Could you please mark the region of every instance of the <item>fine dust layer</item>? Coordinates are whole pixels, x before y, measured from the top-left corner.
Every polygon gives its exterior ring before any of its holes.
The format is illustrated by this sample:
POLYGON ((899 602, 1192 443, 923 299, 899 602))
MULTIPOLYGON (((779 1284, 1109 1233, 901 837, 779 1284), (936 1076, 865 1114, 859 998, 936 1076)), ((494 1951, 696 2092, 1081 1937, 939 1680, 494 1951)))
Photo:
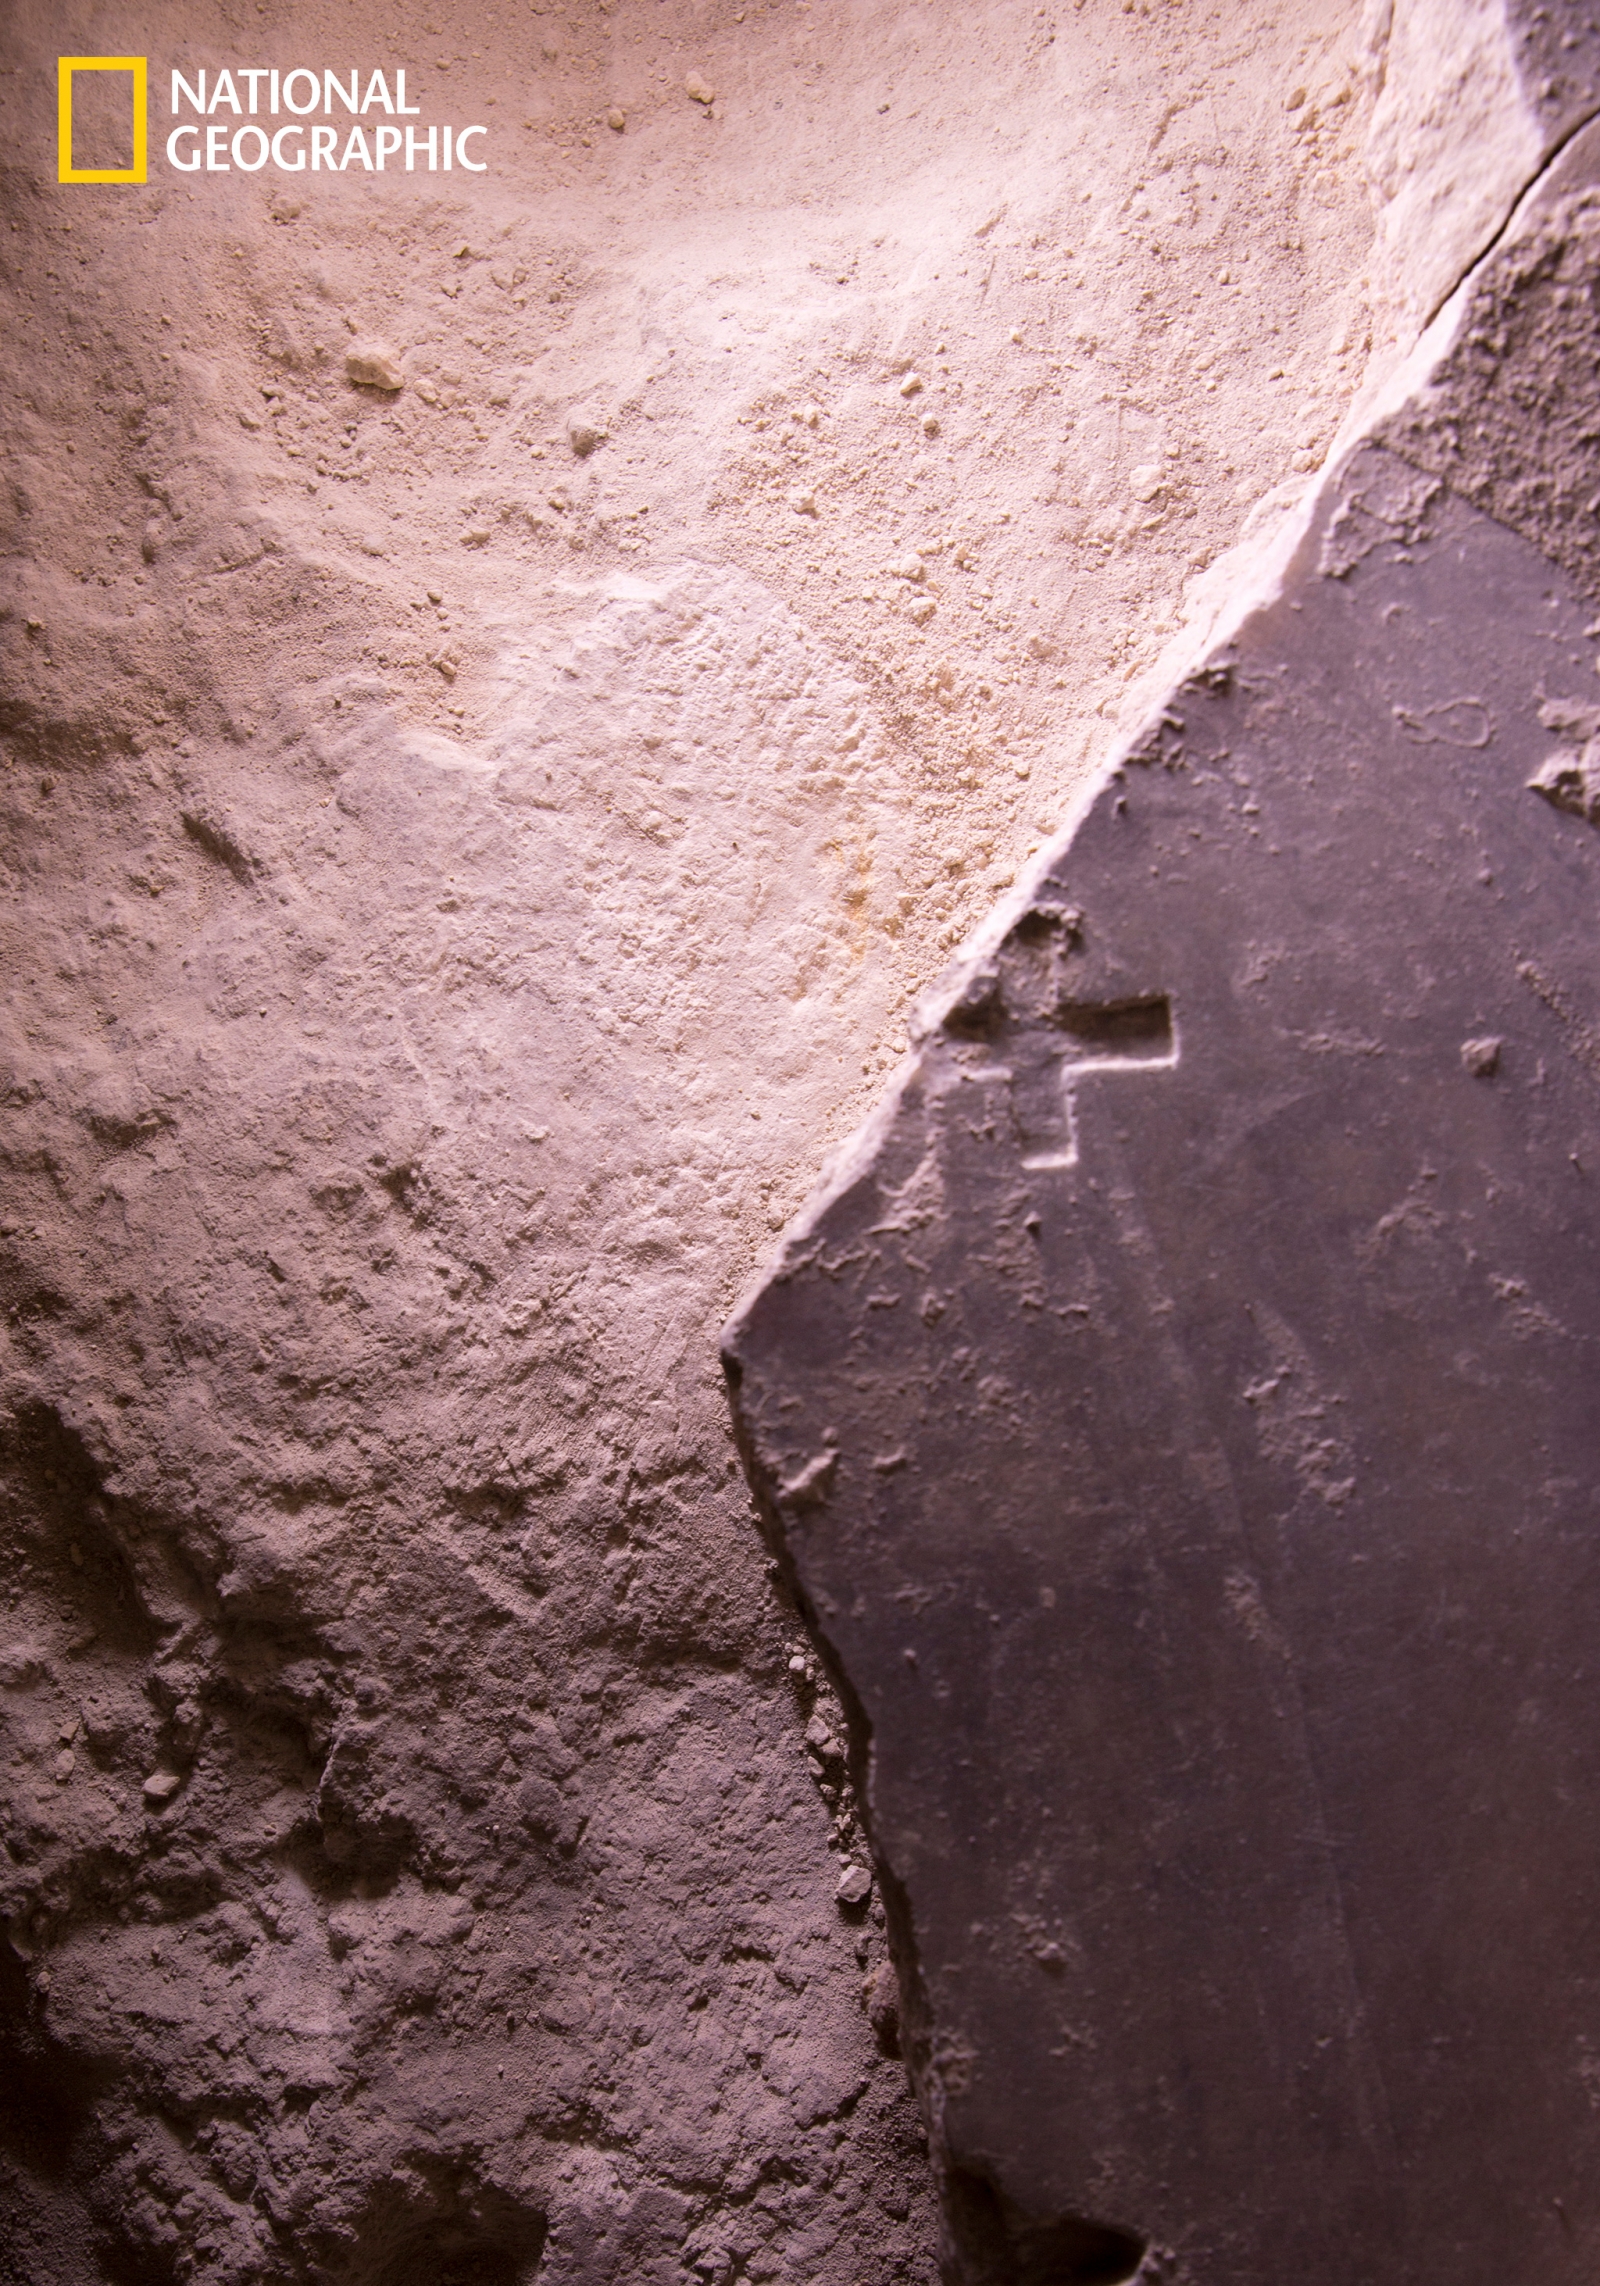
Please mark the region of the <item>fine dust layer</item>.
POLYGON ((726 1337, 736 1416, 772 1538, 851 1705, 854 1765, 904 1968, 909 2057, 934 2129, 953 2269, 971 2282, 1083 2279, 1521 2286, 1592 2278, 1600 2215, 1592 2157, 1600 2010, 1591 1961, 1600 1774, 1590 1698, 1597 1653, 1600 1019, 1593 946, 1600 863, 1600 739, 1592 553, 1595 411, 1592 150, 1584 138, 1446 319, 1432 379, 1329 479, 1272 596, 1169 699, 1031 885, 939 996, 924 1047, 726 1337))

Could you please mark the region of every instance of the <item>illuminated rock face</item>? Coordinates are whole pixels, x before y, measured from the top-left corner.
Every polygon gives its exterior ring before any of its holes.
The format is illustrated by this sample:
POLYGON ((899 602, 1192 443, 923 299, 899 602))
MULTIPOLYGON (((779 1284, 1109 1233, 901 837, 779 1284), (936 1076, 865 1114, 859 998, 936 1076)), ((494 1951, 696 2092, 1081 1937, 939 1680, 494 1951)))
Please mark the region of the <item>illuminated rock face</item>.
POLYGON ((734 1409, 773 1540, 851 1705, 857 1773, 898 1939, 913 2066, 936 2137, 955 2273, 972 2281, 1156 2280, 1505 2286, 1591 2278, 1600 2230, 1593 2087, 1600 2020, 1593 1942, 1600 1764, 1592 1697, 1600 1659, 1600 1230, 1596 586, 1576 549, 1570 504, 1595 492, 1592 151, 1579 147, 1546 202, 1463 301, 1426 385, 1330 478, 1274 591, 1182 685, 936 1004, 916 1060, 726 1336, 734 1409))
MULTIPOLYGON (((1225 39, 1185 9, 808 5, 394 6, 380 21, 316 0, 256 10, 165 0, 141 31, 21 1, 0 11, 0 875, 0 2275, 33 2286, 612 2286, 924 2286, 935 2262, 936 2201, 895 2035, 897 1992, 842 1757, 845 1721, 753 1532, 715 1365, 715 1328, 897 1056, 905 1006, 1062 812, 1133 671, 1152 665, 1193 567, 1232 543, 1248 505, 1307 474, 1388 332, 1366 284, 1373 221, 1360 164, 1374 99, 1357 0, 1236 0, 1225 39), (250 171, 249 70, 348 74, 404 68, 418 129, 483 122, 486 169, 250 171), (150 181, 123 187, 55 182, 57 52, 149 47, 150 181), (239 167, 169 168, 171 71, 182 68, 186 151, 239 148, 239 167)), ((105 156, 115 74, 79 74, 84 152, 105 156)))
MULTIPOLYGON (((1359 391, 1391 364, 1589 99, 1584 24, 1481 0, 1228 0, 1227 7, 647 0, 429 7, 165 0, 139 25, 19 0, 0 11, 0 1303, 0 2278, 56 2286, 926 2286, 938 2222, 835 1695, 753 1532, 716 1371, 713 1329, 896 1059, 908 1000, 991 906, 1143 706, 1131 695, 1240 534, 1291 511, 1359 391), (123 187, 55 182, 60 47, 149 47, 150 181, 123 187), (262 66, 339 123, 343 170, 250 168, 262 66), (433 130, 472 121, 484 173, 433 165, 433 130), (357 63, 407 107, 347 109, 357 63)), ((1187 999, 1168 975, 1065 1014, 1017 1085, 1032 1181, 1094 1165, 1093 1103, 1189 1083, 1187 999)), ((1550 737, 1547 825, 1581 824, 1592 766, 1581 708, 1550 737)), ((77 75, 84 151, 111 160, 117 75, 77 75)), ((1034 2268, 1089 2259, 1066 2227, 1029 2243, 1034 2268)), ((1475 1031, 1475 1064, 1516 1070, 1511 1033, 1475 1031)), ((1594 484, 1557 503, 1581 556, 1594 484)))

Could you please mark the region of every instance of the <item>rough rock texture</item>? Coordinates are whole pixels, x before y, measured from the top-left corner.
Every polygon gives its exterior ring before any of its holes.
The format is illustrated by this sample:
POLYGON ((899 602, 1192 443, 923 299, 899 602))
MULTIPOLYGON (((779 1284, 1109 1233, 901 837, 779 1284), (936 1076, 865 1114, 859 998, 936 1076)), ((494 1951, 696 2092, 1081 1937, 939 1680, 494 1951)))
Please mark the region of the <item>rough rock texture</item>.
POLYGON ((1378 433, 1394 450, 1540 546, 1592 601, 1600 601, 1600 573, 1594 537, 1600 487, 1600 195, 1591 184, 1600 167, 1600 130, 1590 129, 1576 141, 1525 227, 1475 275, 1451 345, 1425 387, 1407 406, 1380 423, 1378 433))
POLYGON ((1366 161, 1381 201, 1370 294, 1380 334, 1432 319, 1500 234, 1517 199, 1600 109, 1600 20, 1583 0, 1373 0, 1366 14, 1366 76, 1375 93, 1366 161))
POLYGON ((952 2274, 983 2286, 1040 2278, 1516 2284, 1592 2277, 1600 2235, 1593 2165, 1594 1616, 1600 1007, 1593 960, 1600 784, 1592 551, 1596 360, 1586 136, 1418 352, 1431 380, 1327 478, 1272 591, 1185 680, 932 1002, 927 1042, 729 1330, 726 1356, 743 1445, 773 1541, 851 1706, 852 1754, 907 1988, 908 2052, 935 2134, 952 2274))
POLYGON ((849 1901, 860 1856, 836 1708, 760 1558, 714 1385, 713 1327, 897 1052, 904 1006, 1060 812, 1244 511, 1293 501, 1385 336, 1362 157, 1382 55, 1345 7, 858 6, 238 7, 165 0, 145 29, 159 129, 170 67, 405 65, 430 117, 489 122, 485 178, 165 174, 136 191, 55 184, 54 56, 126 51, 126 11, 15 0, 0 27, 5 488, 0 498, 4 1534, 0 2273, 34 2286, 209 2280, 449 2281, 778 2280, 821 2286, 929 2275, 934 2219, 875 1904, 849 1901))

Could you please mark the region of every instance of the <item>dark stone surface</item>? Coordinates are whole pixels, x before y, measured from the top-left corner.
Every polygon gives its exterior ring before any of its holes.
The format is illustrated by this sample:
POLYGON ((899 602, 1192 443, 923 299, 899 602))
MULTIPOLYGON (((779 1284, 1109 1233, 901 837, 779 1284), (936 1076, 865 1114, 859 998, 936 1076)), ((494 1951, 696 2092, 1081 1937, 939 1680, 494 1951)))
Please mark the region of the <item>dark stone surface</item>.
POLYGON ((726 1337, 738 1427, 772 1537, 854 1711, 854 1749, 902 1964, 905 2038, 944 2172, 953 2275, 1034 2285, 1132 2276, 1204 2286, 1588 2286, 1600 2262, 1600 1274, 1595 1233, 1600 1164, 1600 831, 1568 791, 1600 718, 1592 608, 1547 556, 1420 469, 1368 444, 1330 491, 1284 585, 1103 785, 1007 936, 947 1001, 901 1085, 726 1337))

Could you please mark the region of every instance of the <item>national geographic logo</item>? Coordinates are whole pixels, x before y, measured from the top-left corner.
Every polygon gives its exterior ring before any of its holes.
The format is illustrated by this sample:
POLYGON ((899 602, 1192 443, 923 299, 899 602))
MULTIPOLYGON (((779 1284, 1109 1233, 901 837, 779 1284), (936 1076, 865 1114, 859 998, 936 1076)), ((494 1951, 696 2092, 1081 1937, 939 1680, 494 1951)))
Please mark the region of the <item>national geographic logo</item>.
MULTIPOLYGON (((234 66, 216 72, 171 70, 169 116, 174 122, 160 147, 165 167, 175 173, 345 173, 488 172, 485 125, 433 121, 417 127, 423 106, 408 102, 405 68, 338 71, 234 66)), ((58 57, 58 182, 77 184, 144 184, 148 179, 149 136, 148 61, 147 57, 58 57), (124 75, 126 86, 100 75, 124 75)))
POLYGON ((142 184, 147 181, 148 119, 147 59, 142 57, 79 57, 58 57, 58 180, 63 183, 142 184), (76 166, 74 146, 75 77, 79 74, 125 74, 131 82, 128 140, 123 142, 119 98, 123 91, 105 87, 98 78, 93 84, 111 100, 97 103, 90 140, 103 158, 119 147, 131 150, 131 164, 76 166))

